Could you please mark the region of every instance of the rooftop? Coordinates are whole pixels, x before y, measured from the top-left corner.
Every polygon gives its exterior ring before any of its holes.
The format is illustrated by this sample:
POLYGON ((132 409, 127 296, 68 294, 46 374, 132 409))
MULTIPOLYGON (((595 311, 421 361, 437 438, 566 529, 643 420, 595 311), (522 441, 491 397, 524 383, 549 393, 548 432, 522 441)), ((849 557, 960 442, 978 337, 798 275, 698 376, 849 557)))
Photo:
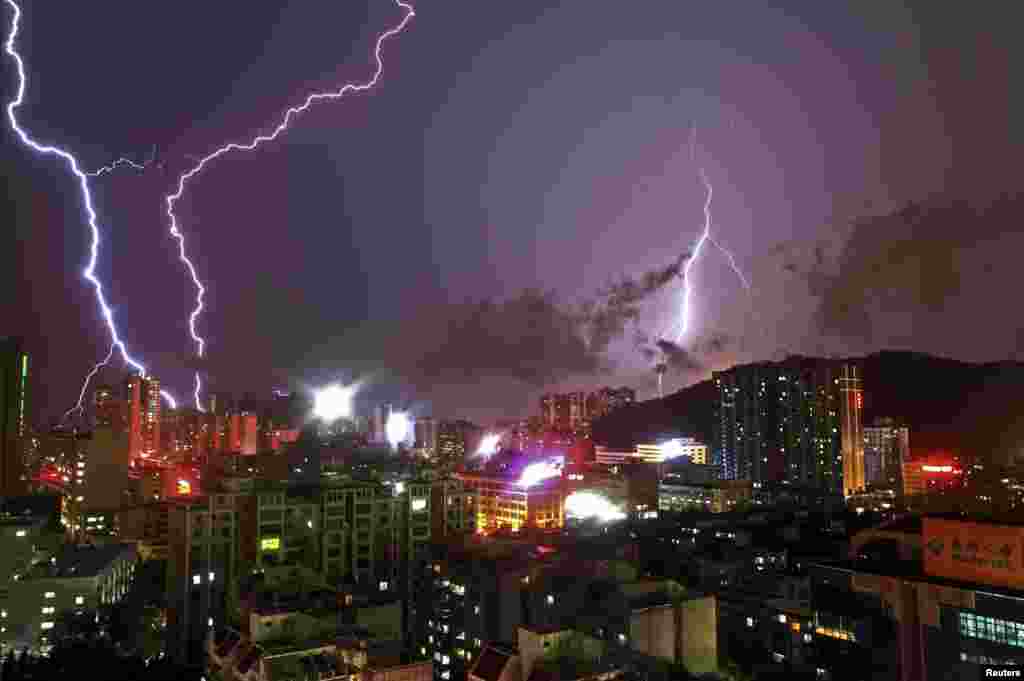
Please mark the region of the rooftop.
POLYGON ((1024 601, 1024 591, 1010 589, 1005 587, 966 582, 925 574, 922 563, 918 561, 889 561, 883 562, 839 560, 839 561, 818 562, 811 565, 854 574, 861 574, 894 577, 912 581, 943 586, 1001 597, 1024 601))
POLYGON ((101 545, 92 544, 82 545, 66 545, 61 549, 50 563, 39 564, 27 575, 29 579, 66 578, 84 578, 96 576, 117 559, 122 558, 133 560, 137 549, 133 544, 112 543, 101 545))

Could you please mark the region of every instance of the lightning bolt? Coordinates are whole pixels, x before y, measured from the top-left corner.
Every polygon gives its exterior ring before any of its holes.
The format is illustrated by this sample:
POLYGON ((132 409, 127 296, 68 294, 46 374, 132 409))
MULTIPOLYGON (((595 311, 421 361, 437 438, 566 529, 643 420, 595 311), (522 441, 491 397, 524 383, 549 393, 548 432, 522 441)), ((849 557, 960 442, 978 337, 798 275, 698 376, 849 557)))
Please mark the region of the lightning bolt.
MULTIPOLYGON (((95 209, 89 181, 90 177, 97 177, 125 163, 134 164, 126 159, 121 159, 110 166, 91 172, 83 171, 78 159, 69 151, 54 145, 42 144, 34 140, 20 124, 16 112, 24 104, 27 81, 23 58, 15 48, 15 43, 19 33, 22 10, 15 0, 4 0, 12 11, 10 30, 4 49, 15 63, 18 75, 17 95, 7 104, 8 119, 12 129, 24 145, 43 156, 55 156, 61 159, 78 181, 91 238, 88 262, 83 272, 85 278, 93 287, 96 299, 112 340, 112 353, 115 348, 126 363, 142 375, 146 375, 145 367, 130 355, 115 323, 113 311, 107 301, 102 284, 95 273, 101 240, 98 216, 95 209)), ((95 367, 88 377, 89 381, 100 367, 95 367)), ((78 402, 80 407, 84 394, 84 386, 78 402)), ((169 400, 174 399, 168 394, 169 400)))
MULTIPOLYGON (((702 253, 705 243, 709 243, 723 253, 731 268, 737 276, 745 289, 750 290, 750 282, 739 267, 732 253, 722 246, 711 234, 712 222, 711 208, 713 197, 713 187, 703 166, 698 164, 698 171, 706 193, 703 208, 704 222, 701 232, 684 265, 682 274, 683 288, 679 329, 676 338, 676 344, 680 345, 690 330, 690 312, 693 289, 690 277, 690 272, 702 253)), ((691 130, 690 144, 691 160, 696 163, 696 125, 691 130)))
MULTIPOLYGON (((192 341, 196 344, 198 357, 204 357, 206 340, 197 332, 197 321, 204 308, 205 287, 200 280, 195 266, 186 254, 185 239, 175 212, 175 205, 183 196, 190 181, 202 172, 209 163, 233 151, 252 151, 263 144, 274 140, 287 130, 293 118, 321 100, 337 100, 350 93, 358 93, 374 88, 383 73, 382 46, 386 40, 402 32, 415 15, 414 6, 400 0, 395 0, 396 5, 405 10, 405 15, 397 25, 379 35, 375 44, 374 54, 376 62, 375 72, 369 80, 361 83, 346 83, 339 89, 334 91, 314 93, 307 96, 303 103, 288 109, 281 120, 271 132, 259 135, 246 143, 232 142, 224 145, 198 160, 194 166, 179 177, 176 191, 165 198, 166 210, 170 225, 170 234, 178 243, 179 259, 185 267, 197 291, 196 304, 189 318, 189 329, 192 341)), ((195 371, 194 396, 196 408, 203 411, 200 399, 202 387, 200 372, 195 371)))

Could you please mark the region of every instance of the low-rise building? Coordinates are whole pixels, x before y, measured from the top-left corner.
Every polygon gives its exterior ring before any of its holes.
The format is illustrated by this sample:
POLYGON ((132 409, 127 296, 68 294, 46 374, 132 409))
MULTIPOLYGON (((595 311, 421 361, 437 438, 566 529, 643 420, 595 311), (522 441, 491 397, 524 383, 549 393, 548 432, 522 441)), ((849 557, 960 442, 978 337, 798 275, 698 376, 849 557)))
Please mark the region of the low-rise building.
POLYGON ((134 578, 137 556, 135 546, 128 544, 108 544, 104 545, 66 545, 49 557, 37 556, 35 561, 26 569, 14 575, 0 601, 0 643, 5 648, 44 650, 49 646, 48 634, 54 627, 59 615, 64 612, 87 611, 117 604, 128 591, 134 578))
POLYGON ((732 511, 751 501, 753 496, 753 482, 738 480, 726 480, 697 484, 679 482, 667 476, 659 485, 658 503, 660 512, 672 512, 676 513, 693 510, 705 510, 714 513, 722 513, 732 511))

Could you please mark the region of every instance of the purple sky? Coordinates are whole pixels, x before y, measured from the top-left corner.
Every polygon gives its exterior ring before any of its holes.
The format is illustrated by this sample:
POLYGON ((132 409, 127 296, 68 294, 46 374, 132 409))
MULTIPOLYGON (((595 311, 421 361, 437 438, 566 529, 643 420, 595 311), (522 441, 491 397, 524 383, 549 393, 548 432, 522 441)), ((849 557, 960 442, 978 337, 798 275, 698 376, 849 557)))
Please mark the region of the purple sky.
MULTIPOLYGON (((1014 284, 1014 258, 1024 244, 1013 225, 941 241, 943 261, 963 285, 923 313, 912 292, 931 253, 905 249, 893 260, 888 242, 901 240, 899 223, 858 239, 859 253, 843 252, 853 216, 885 213, 934 194, 975 197, 994 189, 1016 190, 1020 103, 1008 76, 1021 55, 1008 16, 952 15, 936 4, 791 2, 773 9, 763 3, 573 2, 464 3, 423 2, 407 33, 385 45, 385 74, 379 91, 310 111, 279 144, 217 161, 181 205, 182 228, 210 291, 202 328, 210 341, 208 369, 217 388, 240 393, 279 384, 312 385, 333 376, 368 375, 370 396, 414 403, 419 410, 484 419, 523 414, 544 387, 491 369, 502 357, 466 358, 459 379, 411 380, 402 367, 416 366, 454 305, 486 296, 512 297, 528 286, 555 291, 567 304, 589 297, 613 279, 663 267, 689 248, 701 227, 704 192, 687 143, 696 124, 698 157, 714 187, 714 236, 734 253, 755 286, 748 295, 718 253, 709 248, 694 268, 693 344, 716 333, 732 339, 725 351, 703 359, 707 370, 668 376, 671 388, 691 382, 716 366, 788 352, 859 352, 883 346, 908 347, 972 360, 1012 356, 1024 335, 1014 314, 992 314, 1014 284), (872 262, 867 279, 910 296, 873 296, 869 305, 884 332, 865 339, 824 334, 814 320, 822 303, 791 264, 809 267, 819 246, 837 272, 872 262)), ((165 169, 97 181, 100 207, 110 233, 100 268, 133 351, 177 394, 188 392, 191 347, 184 326, 193 296, 166 232, 161 199, 189 159, 231 139, 248 139, 309 92, 370 74, 373 36, 401 17, 393 3, 298 3, 244 14, 195 2, 143 8, 32 7, 25 13, 22 49, 33 67, 23 119, 38 137, 68 145, 94 166, 159 145, 165 169)), ((26 335, 37 351, 40 417, 48 419, 73 402, 82 375, 108 347, 90 295, 79 276, 87 242, 73 183, 57 162, 31 158, 6 137, 2 153, 14 229, 4 333, 26 335)), ((609 348, 610 375, 551 376, 559 387, 628 383, 650 396, 654 373, 632 345, 632 330, 609 348)), ((648 300, 637 328, 655 334, 678 320, 678 284, 648 300)), ((929 232, 915 231, 903 240, 927 241, 929 232)))

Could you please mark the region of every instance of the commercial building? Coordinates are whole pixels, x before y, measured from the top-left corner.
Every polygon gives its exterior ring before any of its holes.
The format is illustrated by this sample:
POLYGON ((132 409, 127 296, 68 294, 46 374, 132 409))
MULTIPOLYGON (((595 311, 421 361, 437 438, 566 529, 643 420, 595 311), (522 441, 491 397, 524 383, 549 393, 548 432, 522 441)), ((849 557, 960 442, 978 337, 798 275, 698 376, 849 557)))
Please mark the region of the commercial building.
POLYGON ((854 362, 792 357, 782 362, 766 362, 740 366, 713 374, 719 393, 714 442, 721 458, 725 478, 765 483, 786 481, 792 484, 816 486, 848 495, 864 487, 864 444, 862 419, 863 395, 859 368, 854 362))
POLYGON ((503 471, 491 471, 473 472, 466 471, 455 474, 467 490, 472 490, 477 499, 477 528, 482 531, 507 530, 516 531, 527 528, 557 529, 564 525, 564 505, 565 491, 561 475, 550 477, 529 485, 521 484, 519 475, 503 471))
POLYGON ((687 511, 702 510, 714 513, 724 513, 739 509, 753 500, 753 482, 738 480, 716 481, 704 483, 687 483, 675 481, 672 477, 665 477, 659 485, 658 509, 662 512, 682 513, 687 511))
POLYGON ((963 471, 958 460, 950 457, 939 456, 904 462, 902 466, 902 492, 907 502, 912 505, 918 501, 926 494, 960 488, 964 483, 963 471))
POLYGON ((595 446, 595 463, 602 465, 611 466, 626 464, 663 464, 671 461, 680 463, 687 462, 705 466, 708 462, 708 447, 693 438, 673 438, 657 444, 638 444, 634 450, 615 450, 601 445, 595 446))
POLYGON ((0 603, 0 644, 5 650, 13 648, 39 651, 46 650, 50 644, 48 637, 60 614, 69 611, 92 611, 101 606, 117 604, 127 592, 134 578, 136 555, 134 546, 122 544, 102 545, 66 545, 51 556, 41 556, 23 571, 17 573, 13 582, 8 585, 0 603))
POLYGON ((30 358, 21 339, 4 337, 0 342, 0 494, 12 496, 24 493, 26 486, 23 452, 23 441, 27 433, 30 368, 30 358))
POLYGON ((902 471, 904 463, 908 462, 910 457, 909 440, 909 428, 899 425, 892 419, 878 419, 872 425, 864 427, 865 453, 865 476, 867 484, 899 490, 902 486, 902 471))
MULTIPOLYGON (((965 521, 950 517, 927 517, 891 524, 887 529, 891 535, 904 535, 895 541, 909 543, 901 561, 888 556, 813 565, 815 636, 828 641, 839 650, 821 649, 818 664, 825 678, 844 678, 852 673, 868 679, 896 678, 902 681, 977 677, 980 664, 1024 664, 1024 566, 1020 549, 1024 540, 1024 527, 965 521)), ((875 553, 863 544, 857 549, 862 555, 875 553)))

